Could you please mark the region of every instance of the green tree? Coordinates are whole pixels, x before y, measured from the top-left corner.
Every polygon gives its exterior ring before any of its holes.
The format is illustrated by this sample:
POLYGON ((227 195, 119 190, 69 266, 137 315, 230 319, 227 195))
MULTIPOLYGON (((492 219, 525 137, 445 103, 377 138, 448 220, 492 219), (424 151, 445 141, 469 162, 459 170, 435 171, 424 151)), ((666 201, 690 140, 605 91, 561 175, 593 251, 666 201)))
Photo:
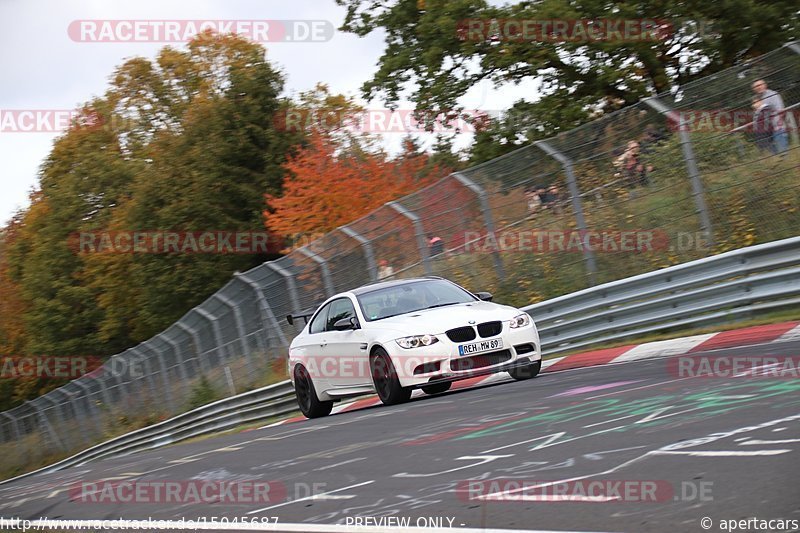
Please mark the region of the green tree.
POLYGON ((0 317, 0 332, 15 332, 16 346, 27 354, 70 355, 112 354, 155 334, 216 290, 236 270, 243 270, 272 257, 268 255, 226 255, 84 254, 75 249, 76 234, 103 230, 226 231, 262 231, 263 192, 281 193, 285 155, 301 137, 275 128, 275 115, 281 104, 282 76, 266 61, 264 48, 236 36, 205 33, 192 40, 185 49, 163 48, 154 60, 132 58, 116 69, 106 94, 86 104, 70 129, 58 138, 41 168, 39 189, 32 197, 31 206, 14 221, 13 236, 4 246, 0 291, 21 296, 22 342, 11 317, 0 317))
MULTIPOLYGON (((225 231, 263 231, 262 212, 264 190, 277 195, 281 190, 285 155, 297 137, 275 127, 275 117, 280 105, 281 75, 265 60, 263 47, 233 36, 202 36, 190 43, 186 53, 167 48, 159 55, 153 87, 181 87, 170 96, 165 115, 178 111, 176 127, 163 127, 147 145, 148 162, 135 178, 129 200, 116 211, 110 226, 122 230, 159 230, 180 232, 225 231)), ((217 290, 237 270, 246 270, 274 256, 266 254, 136 254, 116 255, 98 254, 87 259, 90 270, 84 281, 99 293, 98 303, 104 314, 101 324, 101 336, 107 343, 120 338, 127 344, 145 339, 160 331, 217 290)))
MULTIPOLYGON (((362 37, 376 30, 386 33, 386 47, 375 75, 361 87, 366 98, 382 98, 389 106, 399 101, 407 90, 417 109, 426 114, 448 113, 458 109, 458 99, 476 84, 488 79, 498 85, 535 79, 541 93, 515 105, 513 118, 485 131, 479 144, 502 143, 509 147, 570 128, 599 113, 616 110, 649 94, 665 91, 776 48, 800 35, 797 2, 786 0, 722 0, 718 2, 664 0, 644 2, 621 2, 544 0, 497 5, 481 0, 394 0, 378 3, 362 0, 336 0, 348 10, 342 29, 362 37), (578 42, 554 42, 489 38, 475 39, 464 31, 468 20, 515 19, 543 20, 610 19, 658 19, 666 22, 662 39, 634 41, 619 40, 578 42)), ((481 161, 498 154, 485 145, 476 159, 481 161)))

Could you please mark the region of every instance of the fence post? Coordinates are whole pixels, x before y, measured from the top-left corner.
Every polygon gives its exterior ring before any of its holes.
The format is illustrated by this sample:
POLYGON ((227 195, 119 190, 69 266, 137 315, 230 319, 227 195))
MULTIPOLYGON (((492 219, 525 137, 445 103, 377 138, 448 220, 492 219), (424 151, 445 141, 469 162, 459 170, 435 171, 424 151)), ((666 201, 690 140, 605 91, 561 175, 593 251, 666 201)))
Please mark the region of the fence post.
MULTIPOLYGON (((485 190, 461 172, 457 172, 453 174, 456 180, 476 194, 479 200, 480 206, 487 232, 493 238, 492 242, 497 242, 493 218, 488 200, 488 196, 485 190)), ((505 275, 503 263, 497 246, 493 247, 492 255, 496 271, 498 276, 501 281, 505 279, 505 275)))
MULTIPOLYGON (((31 402, 27 401, 25 403, 32 407, 35 411, 40 424, 44 427, 50 438, 62 451, 67 451, 67 448, 62 440, 58 437, 58 433, 53 428, 44 412, 40 411, 39 407, 31 402)), ((52 398, 45 395, 40 398, 50 402, 52 407, 61 411, 61 416, 63 420, 63 412, 57 402, 52 398)))
POLYGON ((197 330, 184 324, 180 321, 176 322, 176 326, 184 331, 190 335, 195 345, 195 350, 197 354, 197 361, 196 368, 202 373, 206 372, 206 366, 203 362, 204 360, 201 353, 202 347, 197 330))
POLYGON ((171 338, 165 333, 157 335, 162 341, 171 346, 175 354, 179 372, 184 385, 188 384, 189 377, 185 365, 184 354, 178 342, 171 338))
POLYGON ((292 303, 292 308, 294 313, 299 313, 301 312, 297 290, 294 278, 294 275, 278 265, 274 261, 270 261, 263 264, 270 268, 283 277, 286 281, 287 286, 289 290, 290 299, 292 303))
POLYGON ((221 364, 227 363, 227 358, 225 354, 223 343, 223 338, 220 327, 219 328, 218 318, 207 311, 196 306, 192 311, 196 312, 200 316, 210 322, 216 343, 217 344, 216 351, 221 364))
POLYGON ((262 288, 258 284, 256 281, 250 278, 244 273, 235 273, 234 277, 252 288, 256 295, 264 322, 270 322, 277 332, 281 342, 284 347, 287 347, 289 344, 267 300, 262 288))
POLYGON ((332 283, 328 266, 326 260, 310 250, 305 246, 304 246, 297 249, 298 252, 313 260, 313 261, 319 265, 327 297, 333 296, 336 292, 332 283))
POLYGON ((130 392, 133 385, 133 371, 128 363, 122 354, 116 354, 109 359, 106 364, 110 364, 112 377, 114 377, 119 391, 120 398, 120 402, 125 404, 126 410, 130 411, 130 392), (122 366, 120 369, 120 362, 122 366))
POLYGON ((693 189, 693 196, 702 229, 710 246, 714 246, 714 237, 712 224, 704 193, 704 189, 695 156, 688 127, 685 127, 686 121, 682 113, 677 113, 655 97, 648 97, 642 101, 659 113, 664 115, 669 120, 677 121, 682 152, 693 189))
POLYGON ((595 285, 597 268, 594 253, 588 242, 587 230, 580 193, 571 160, 544 141, 537 141, 533 144, 538 147, 561 164, 566 174, 568 188, 570 192, 573 212, 576 221, 576 225, 580 233, 582 245, 582 251, 587 271, 591 285, 595 285))
POLYGON ((103 379, 91 377, 98 385, 104 404, 110 409, 113 404, 113 400, 111 397, 105 382, 106 377, 104 373, 103 379))
POLYGON ((137 355, 144 368, 144 376, 152 394, 152 399, 155 401, 159 396, 157 389, 153 380, 153 372, 148 357, 141 351, 141 342, 140 344, 130 349, 131 352, 137 355))
POLYGON ((77 393, 65 388, 71 384, 68 384, 50 392, 57 392, 61 394, 64 399, 69 401, 73 412, 75 416, 75 422, 80 428, 79 432, 82 440, 87 444, 91 442, 88 438, 88 431, 85 419, 85 414, 82 409, 79 411, 79 403, 75 400, 77 393))
POLYGON ((219 300, 224 305, 230 309, 234 316, 236 326, 239 337, 242 350, 247 362, 248 368, 251 372, 255 372, 251 354, 248 348, 246 337, 246 331, 244 325, 243 317, 241 315, 241 309, 229 298, 216 292, 213 297, 219 300))
POLYGON ((419 216, 407 209, 396 201, 392 201, 385 204, 412 222, 414 227, 419 251, 426 275, 431 275, 432 271, 431 266, 427 240, 422 223, 419 216))
POLYGON ((367 263, 368 270, 371 281, 378 281, 378 271, 373 249, 370 241, 346 225, 338 228, 341 232, 357 241, 362 246, 367 263))
POLYGON ((17 422, 17 418, 13 416, 7 412, 0 412, 0 416, 7 418, 11 423, 11 434, 14 438, 10 440, 14 440, 18 441, 20 438, 20 433, 19 428, 17 422))
POLYGON ((146 341, 140 345, 154 354, 158 360, 161 371, 164 390, 167 400, 168 406, 171 412, 174 412, 175 408, 175 404, 173 400, 166 364, 163 358, 163 354, 147 343, 150 341, 146 341))
POLYGON ((87 412, 94 422, 94 424, 98 432, 98 435, 103 436, 103 429, 99 414, 100 414, 91 398, 91 392, 88 384, 82 383, 80 379, 76 379, 71 382, 82 391, 85 402, 88 408, 87 412))

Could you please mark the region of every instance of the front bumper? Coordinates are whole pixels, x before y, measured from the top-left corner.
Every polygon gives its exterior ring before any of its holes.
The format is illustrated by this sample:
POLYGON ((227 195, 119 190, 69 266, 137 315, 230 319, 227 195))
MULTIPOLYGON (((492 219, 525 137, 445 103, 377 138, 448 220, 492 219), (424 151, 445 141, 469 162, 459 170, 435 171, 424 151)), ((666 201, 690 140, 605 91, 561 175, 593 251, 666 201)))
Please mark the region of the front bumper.
POLYGON ((516 366, 522 366, 541 360, 541 349, 538 335, 534 324, 514 330, 505 325, 499 335, 486 338, 480 338, 464 343, 456 343, 449 340, 445 334, 437 334, 438 342, 430 346, 411 349, 404 349, 394 344, 389 351, 396 369, 401 385, 405 387, 418 387, 436 382, 455 381, 472 377, 505 371, 516 366), (458 349, 460 344, 469 344, 473 342, 490 341, 494 339, 502 339, 503 347, 496 350, 461 356, 458 349))

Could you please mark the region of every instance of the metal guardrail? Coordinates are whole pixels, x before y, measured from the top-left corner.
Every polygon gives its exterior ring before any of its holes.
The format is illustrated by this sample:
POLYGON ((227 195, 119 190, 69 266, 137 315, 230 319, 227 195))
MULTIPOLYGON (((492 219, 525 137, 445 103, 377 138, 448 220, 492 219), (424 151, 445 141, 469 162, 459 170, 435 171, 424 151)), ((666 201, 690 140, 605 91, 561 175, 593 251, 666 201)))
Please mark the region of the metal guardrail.
POLYGON ((296 411, 297 407, 293 388, 290 381, 286 380, 275 384, 217 401, 164 421, 123 435, 89 448, 61 461, 40 469, 8 480, 0 481, 1 484, 39 473, 46 473, 104 458, 123 456, 179 442, 191 438, 232 429, 245 424, 261 422, 296 411))
MULTIPOLYGON (((714 249, 693 244, 695 240, 739 246, 746 237, 765 242, 797 235, 796 195, 800 189, 800 140, 786 115, 791 144, 780 158, 773 156, 778 144, 728 127, 744 119, 752 108, 751 82, 763 78, 791 110, 800 104, 800 43, 791 43, 768 54, 666 92, 443 178, 312 240, 280 258, 236 274, 225 285, 162 332, 107 359, 101 368, 0 413, 0 468, 13 468, 18 456, 4 450, 27 449, 30 463, 85 449, 106 438, 122 417, 172 417, 182 413, 203 381, 217 394, 233 395, 258 385, 284 355, 295 328, 279 318, 313 306, 330 294, 380 279, 432 274, 454 279, 466 287, 519 292, 545 298, 602 284, 647 271, 666 261, 682 263, 710 255, 714 249), (561 250, 557 238, 586 231, 612 236, 621 229, 634 229, 667 238, 673 248, 618 254, 599 249, 561 250), (524 246, 525 235, 543 230, 559 232, 548 244, 524 246), (624 166, 632 142, 639 143, 638 160, 645 172, 624 166), (443 253, 430 244, 434 237, 445 244, 443 253), (511 250, 497 247, 511 237, 511 250)), ((632 307, 630 315, 585 316, 565 329, 542 307, 546 347, 561 351, 648 330, 652 325, 638 311, 654 314, 653 308, 632 307)), ((757 279, 752 294, 738 293, 735 286, 697 294, 696 309, 706 295, 723 301, 732 296, 739 306, 760 290, 762 298, 779 291, 788 278, 757 279)), ((591 304, 586 293, 574 300, 550 300, 564 313, 573 305, 591 304)), ((686 317, 673 312, 671 322, 681 324, 686 317)))
POLYGON ((543 347, 550 354, 569 351, 637 335, 678 327, 698 326, 757 311, 800 303, 800 237, 787 239, 736 250, 608 283, 528 306, 523 308, 537 322, 543 347))
MULTIPOLYGON (((699 325, 776 307, 800 304, 800 236, 749 247, 623 279, 524 307, 537 323, 544 352, 553 354, 664 329, 699 325)), ((224 399, 94 446, 60 462, 13 479, 41 472, 49 472, 103 458, 126 455, 229 429, 297 411, 291 382, 283 382, 224 399)))

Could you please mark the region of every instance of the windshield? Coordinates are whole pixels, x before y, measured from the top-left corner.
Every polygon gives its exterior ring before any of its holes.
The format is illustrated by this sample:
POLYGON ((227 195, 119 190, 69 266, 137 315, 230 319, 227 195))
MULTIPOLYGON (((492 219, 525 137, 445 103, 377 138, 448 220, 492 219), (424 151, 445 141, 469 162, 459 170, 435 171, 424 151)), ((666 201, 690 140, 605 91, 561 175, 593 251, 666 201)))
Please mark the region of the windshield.
POLYGON ((444 280, 423 280, 416 282, 408 283, 375 290, 362 294, 357 297, 363 313, 367 321, 378 320, 425 309, 476 301, 475 297, 457 285, 444 280))

